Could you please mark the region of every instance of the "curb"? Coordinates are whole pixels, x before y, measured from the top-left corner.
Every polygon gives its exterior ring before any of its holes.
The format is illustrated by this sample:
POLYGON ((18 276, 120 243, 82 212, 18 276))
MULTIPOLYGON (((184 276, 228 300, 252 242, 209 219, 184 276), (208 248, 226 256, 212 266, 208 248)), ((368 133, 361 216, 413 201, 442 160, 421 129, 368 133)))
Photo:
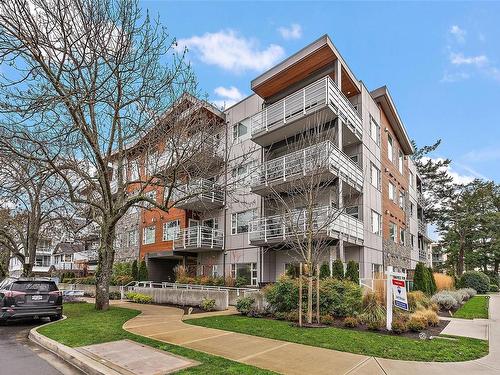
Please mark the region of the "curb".
MULTIPOLYGON (((37 332, 37 329, 51 324, 58 323, 57 322, 51 322, 31 329, 28 336, 31 341, 41 346, 45 349, 53 353, 62 359, 86 374, 93 375, 120 375, 120 373, 94 360, 74 349, 64 345, 37 332)), ((64 316, 63 320, 67 318, 64 316)))

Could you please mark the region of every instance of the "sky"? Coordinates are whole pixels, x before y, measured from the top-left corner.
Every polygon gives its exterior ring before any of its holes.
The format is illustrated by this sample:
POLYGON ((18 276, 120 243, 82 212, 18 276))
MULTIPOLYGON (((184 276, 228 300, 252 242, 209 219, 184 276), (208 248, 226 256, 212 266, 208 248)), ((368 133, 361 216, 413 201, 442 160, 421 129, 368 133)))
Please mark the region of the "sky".
POLYGON ((195 2, 151 1, 141 2, 143 8, 160 17, 160 21, 178 41, 179 45, 188 47, 188 57, 199 80, 200 89, 216 104, 228 106, 251 94, 250 81, 266 70, 323 35, 328 34, 355 75, 371 90, 387 84, 410 136, 420 146, 431 144, 442 138, 442 145, 431 156, 435 158, 450 158, 453 162, 450 172, 458 182, 467 182, 479 177, 500 182, 500 22, 500 2, 398 2, 195 2))

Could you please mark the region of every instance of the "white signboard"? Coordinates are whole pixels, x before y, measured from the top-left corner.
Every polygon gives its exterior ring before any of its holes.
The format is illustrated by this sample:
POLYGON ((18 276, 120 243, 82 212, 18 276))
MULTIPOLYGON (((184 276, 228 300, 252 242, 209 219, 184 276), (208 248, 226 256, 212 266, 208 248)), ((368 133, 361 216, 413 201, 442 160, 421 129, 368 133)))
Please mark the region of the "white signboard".
POLYGON ((405 282, 404 280, 392 279, 392 291, 394 303, 395 306, 399 308, 407 311, 409 310, 406 289, 405 282))

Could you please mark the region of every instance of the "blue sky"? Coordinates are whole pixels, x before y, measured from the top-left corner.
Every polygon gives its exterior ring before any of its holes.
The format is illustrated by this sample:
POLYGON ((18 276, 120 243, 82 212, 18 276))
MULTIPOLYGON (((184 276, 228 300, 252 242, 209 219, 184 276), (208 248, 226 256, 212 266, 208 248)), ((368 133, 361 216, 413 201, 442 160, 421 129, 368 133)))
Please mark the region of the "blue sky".
POLYGON ((195 2, 143 1, 143 7, 160 16, 161 21, 180 42, 190 48, 189 57, 197 74, 201 88, 214 102, 230 104, 251 93, 250 81, 265 70, 324 34, 329 35, 357 77, 371 90, 383 85, 388 86, 411 137, 420 145, 430 144, 441 137, 443 145, 432 157, 449 157, 454 161, 451 172, 458 181, 467 181, 475 177, 480 177, 500 181, 500 23, 500 3, 474 2, 459 3, 451 2, 436 3, 320 2, 195 2))

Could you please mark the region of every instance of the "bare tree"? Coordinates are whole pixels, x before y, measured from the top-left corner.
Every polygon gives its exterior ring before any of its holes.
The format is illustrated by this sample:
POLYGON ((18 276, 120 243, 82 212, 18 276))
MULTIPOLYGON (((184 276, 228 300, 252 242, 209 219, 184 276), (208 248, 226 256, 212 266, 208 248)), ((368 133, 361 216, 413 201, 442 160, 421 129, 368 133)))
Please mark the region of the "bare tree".
MULTIPOLYGON (((23 272, 24 276, 31 276, 35 260, 36 252, 40 237, 44 231, 57 224, 62 227, 69 225, 76 212, 74 207, 69 200, 66 193, 66 186, 55 172, 46 165, 35 160, 24 159, 10 152, 3 147, 4 142, 0 142, 0 201, 2 205, 0 216, 0 245, 12 255, 17 257, 23 264, 23 272)), ((29 153, 26 145, 18 144, 17 149, 29 153)))
POLYGON ((196 94, 196 82, 189 66, 184 60, 184 51, 179 51, 176 42, 158 22, 141 13, 137 0, 15 0, 0 3, 0 62, 10 68, 0 76, 0 107, 5 144, 15 154, 47 163, 64 180, 73 203, 87 207, 88 216, 99 225, 100 239, 96 293, 96 309, 107 309, 109 304, 109 285, 114 257, 115 224, 132 206, 153 207, 166 211, 197 193, 181 188, 182 184, 199 177, 220 176, 224 156, 219 154, 226 139, 223 115, 207 103, 186 93, 196 94), (13 145, 21 141, 34 145, 35 151, 28 156, 13 145), (156 188, 162 198, 152 196, 147 192, 156 188))
MULTIPOLYGON (((362 235, 363 227, 361 222, 347 213, 346 208, 360 204, 359 190, 363 185, 361 171, 355 163, 339 149, 338 121, 327 121, 320 115, 315 115, 309 120, 310 124, 325 124, 314 127, 306 127, 303 133, 285 140, 280 144, 276 144, 266 151, 265 162, 256 175, 269 190, 264 203, 265 207, 264 217, 253 222, 250 236, 259 236, 268 243, 285 251, 298 263, 304 263, 304 272, 308 282, 307 309, 307 323, 311 325, 313 314, 313 279, 319 265, 335 245, 338 252, 337 256, 343 260, 343 240, 349 240, 356 243, 362 235)), ((330 270, 332 259, 330 255, 330 270)))

